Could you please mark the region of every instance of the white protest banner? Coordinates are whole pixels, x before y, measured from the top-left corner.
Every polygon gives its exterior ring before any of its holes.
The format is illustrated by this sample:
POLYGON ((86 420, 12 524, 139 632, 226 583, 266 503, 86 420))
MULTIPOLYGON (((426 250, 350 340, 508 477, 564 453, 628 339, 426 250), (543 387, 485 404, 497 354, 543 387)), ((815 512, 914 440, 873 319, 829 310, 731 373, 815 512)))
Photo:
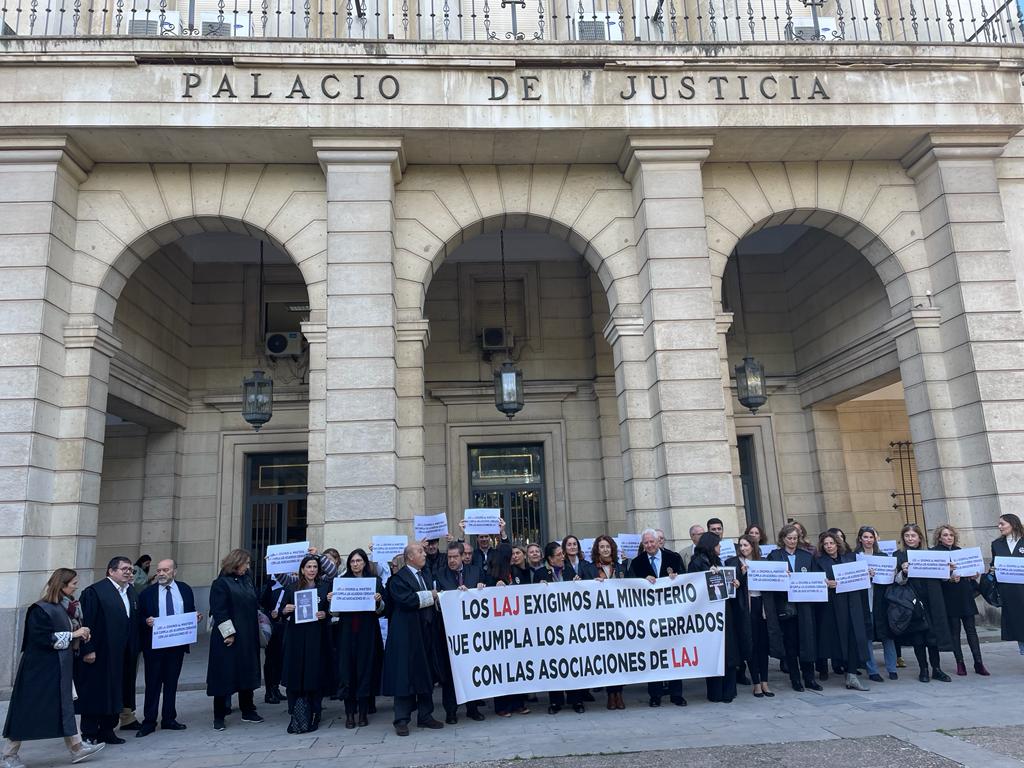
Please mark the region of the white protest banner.
POLYGON ((294 594, 294 623, 299 624, 312 622, 317 620, 316 613, 317 613, 318 593, 317 589, 298 590, 294 594))
POLYGON ((736 545, 734 540, 728 539, 722 539, 720 542, 720 558, 722 562, 731 557, 736 557, 736 545))
POLYGON ((723 675, 725 604, 709 602, 704 573, 658 579, 653 585, 641 579, 616 579, 529 585, 519 587, 443 592, 440 600, 457 701, 462 702, 495 696, 723 675))
POLYGON ((997 581, 1006 584, 1024 584, 1024 558, 1005 556, 995 556, 994 561, 997 581))
POLYGON ((916 550, 907 550, 909 566, 908 576, 914 578, 928 578, 949 580, 951 574, 949 566, 950 562, 950 551, 916 550))
POLYGON ((615 538, 620 551, 625 558, 632 559, 636 557, 639 552, 641 541, 641 534, 620 533, 615 538))
POLYGON ((500 532, 501 509, 493 508, 472 508, 464 510, 465 534, 470 535, 481 535, 496 534, 500 532))
POLYGON ((747 565, 748 589, 752 591, 787 591, 789 586, 788 563, 765 560, 748 560, 747 565))
POLYGON ((985 571, 985 566, 980 547, 970 547, 952 551, 949 553, 951 562, 955 565, 955 570, 954 574, 963 577, 968 577, 980 574, 985 571))
POLYGON ((197 614, 195 611, 163 617, 154 617, 154 623, 152 629, 152 648, 157 649, 174 647, 196 643, 198 622, 197 614))
POLYGON ((382 638, 382 645, 386 645, 388 634, 388 619, 384 617, 380 617, 379 622, 382 638))
POLYGON ((893 556, 898 548, 896 540, 878 540, 877 544, 879 551, 889 556, 893 556))
POLYGON ((585 538, 580 540, 580 557, 586 561, 591 562, 592 558, 592 551, 595 539, 596 538, 585 538))
POLYGON ((895 557, 880 555, 867 555, 863 553, 857 553, 857 560, 866 563, 869 569, 874 569, 874 575, 871 580, 873 584, 884 585, 893 584, 895 576, 896 562, 895 557))
POLYGON ((862 561, 833 565, 833 573, 836 583, 836 591, 838 594, 869 589, 871 585, 868 563, 862 561))
POLYGON ((790 580, 787 599, 791 602, 828 602, 828 590, 826 582, 826 574, 822 572, 795 572, 790 575, 790 580))
POLYGON ((266 553, 266 571, 267 575, 298 573, 300 562, 308 554, 309 546, 308 540, 302 542, 290 543, 275 545, 268 545, 266 553))
POLYGON ((408 544, 408 537, 404 535, 376 535, 371 538, 373 550, 372 555, 374 562, 384 564, 389 564, 393 558, 399 555, 403 555, 405 548, 408 544))
POLYGON ((414 539, 419 541, 445 538, 449 533, 447 516, 444 512, 433 515, 418 515, 414 516, 414 539))
POLYGON ((770 553, 778 549, 778 546, 774 544, 763 544, 759 546, 761 557, 763 558, 767 557, 770 553))
POLYGON ((368 578, 335 577, 333 581, 332 594, 330 608, 331 612, 351 612, 372 611, 376 610, 376 579, 368 578))

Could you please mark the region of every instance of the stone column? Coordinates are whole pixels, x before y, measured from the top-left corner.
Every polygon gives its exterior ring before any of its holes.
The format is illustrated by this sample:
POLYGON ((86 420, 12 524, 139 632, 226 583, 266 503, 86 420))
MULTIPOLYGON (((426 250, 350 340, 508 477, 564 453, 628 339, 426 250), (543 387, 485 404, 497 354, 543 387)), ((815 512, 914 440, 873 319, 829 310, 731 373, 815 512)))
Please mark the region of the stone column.
POLYGON ((319 547, 332 546, 324 542, 325 508, 326 405, 327 379, 327 334, 326 323, 321 311, 317 310, 311 314, 310 320, 301 324, 302 333, 308 344, 309 361, 308 384, 308 420, 309 432, 307 453, 308 457, 307 494, 307 534, 314 545, 319 547))
POLYGON ((732 328, 734 317, 733 312, 717 311, 716 316, 716 326, 719 361, 721 372, 728 441, 733 478, 733 490, 735 499, 736 519, 739 532, 746 528, 747 514, 743 492, 738 447, 738 442, 733 403, 732 377, 733 371, 729 358, 728 345, 728 332, 732 328))
POLYGON ((639 282, 641 295, 637 360, 645 365, 648 389, 645 393, 650 419, 650 457, 656 489, 652 507, 670 539, 684 541, 689 526, 713 516, 722 518, 730 535, 735 535, 738 528, 729 444, 704 207, 701 165, 708 155, 712 140, 701 137, 629 137, 619 165, 632 187, 639 282))
POLYGON ((847 532, 857 527, 860 521, 854 518, 838 411, 834 406, 816 405, 809 409, 811 447, 816 469, 824 516, 819 522, 816 530, 825 530, 829 527, 838 527, 847 532))
POLYGON ((394 295, 395 278, 393 254, 394 188, 405 165, 399 138, 327 138, 313 139, 327 181, 327 291, 325 421, 324 543, 367 543, 371 534, 396 530, 399 499, 399 475, 396 311, 394 295))
POLYGON ((89 481, 91 498, 96 502, 102 449, 102 423, 97 444, 62 439, 80 434, 72 422, 82 412, 65 413, 62 409, 71 393, 66 386, 64 336, 71 286, 78 189, 92 163, 64 136, 12 136, 0 138, 0 341, 3 358, 0 379, 0 553, 0 690, 12 684, 25 607, 38 599, 39 590, 52 569, 59 566, 85 567, 82 579, 86 583, 91 575, 97 509, 70 501, 82 487, 84 466, 96 475, 89 481))
POLYGON ((912 317, 904 326, 912 335, 899 342, 904 379, 914 384, 944 380, 945 386, 920 386, 907 400, 924 499, 925 517, 929 527, 946 521, 969 532, 979 528, 978 540, 989 541, 997 514, 1019 511, 1024 493, 1024 403, 1019 399, 1024 377, 1024 325, 994 165, 1009 137, 1005 134, 931 134, 903 160, 910 176, 915 179, 933 296, 915 302, 921 310, 933 304, 939 313, 937 327, 929 328, 912 317))
POLYGON ((147 433, 144 466, 144 484, 142 508, 142 523, 140 535, 140 549, 154 557, 154 566, 159 559, 170 555, 181 562, 183 553, 179 551, 180 501, 182 466, 182 445, 183 429, 151 430, 147 433))
POLYGON ((424 448, 425 444, 424 411, 424 354, 429 341, 429 321, 419 317, 400 319, 397 325, 396 371, 397 419, 397 444, 399 476, 397 517, 401 524, 411 530, 413 515, 423 515, 426 509, 424 448))

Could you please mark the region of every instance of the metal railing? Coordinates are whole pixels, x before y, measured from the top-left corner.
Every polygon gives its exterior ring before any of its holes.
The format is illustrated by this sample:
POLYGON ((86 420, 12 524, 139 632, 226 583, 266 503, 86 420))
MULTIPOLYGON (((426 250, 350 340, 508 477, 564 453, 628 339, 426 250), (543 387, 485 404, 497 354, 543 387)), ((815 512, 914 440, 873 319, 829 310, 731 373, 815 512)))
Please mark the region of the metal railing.
POLYGON ((324 40, 529 41, 719 43, 749 42, 893 42, 999 44, 1024 44, 1024 14, 1018 0, 932 0, 180 0, 0 0, 0 37, 47 36, 208 37, 273 38, 324 40))

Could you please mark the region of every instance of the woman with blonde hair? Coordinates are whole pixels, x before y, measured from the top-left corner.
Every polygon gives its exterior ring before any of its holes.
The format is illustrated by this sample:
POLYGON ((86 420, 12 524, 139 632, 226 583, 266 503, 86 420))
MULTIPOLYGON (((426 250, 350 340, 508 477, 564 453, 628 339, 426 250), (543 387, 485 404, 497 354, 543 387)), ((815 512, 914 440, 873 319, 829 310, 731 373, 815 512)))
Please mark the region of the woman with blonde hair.
MULTIPOLYGON (((973 659, 973 666, 976 673, 982 676, 990 676, 982 660, 979 637, 976 628, 975 617, 978 612, 975 599, 977 577, 963 577, 951 571, 950 579, 941 583, 941 589, 949 625, 953 651, 956 663, 956 675, 965 677, 967 672, 960 640, 962 625, 973 659)), ((951 525, 945 524, 940 526, 934 531, 933 550, 944 551, 955 551, 960 549, 958 531, 951 525)))
MULTIPOLYGON (((910 585, 920 610, 920 616, 916 614, 903 633, 894 639, 904 646, 909 645, 913 647, 919 666, 919 681, 925 683, 935 680, 950 682, 951 678, 940 668, 940 650, 951 651, 952 643, 940 584, 937 579, 910 577, 908 552, 925 548, 924 534, 918 525, 909 523, 902 526, 896 560, 897 569, 894 584, 898 586, 910 585)), ((895 598, 891 588, 888 593, 891 603, 895 598)))
POLYGON ((62 737, 71 754, 71 763, 78 763, 106 747, 104 742, 93 745, 83 744, 75 719, 74 704, 75 693, 72 678, 74 651, 82 640, 88 641, 91 635, 90 629, 82 625, 82 614, 78 601, 74 599, 79 583, 77 571, 60 567, 49 577, 40 599, 27 610, 20 660, 3 731, 5 742, 0 763, 5 768, 23 768, 19 753, 22 741, 62 737))

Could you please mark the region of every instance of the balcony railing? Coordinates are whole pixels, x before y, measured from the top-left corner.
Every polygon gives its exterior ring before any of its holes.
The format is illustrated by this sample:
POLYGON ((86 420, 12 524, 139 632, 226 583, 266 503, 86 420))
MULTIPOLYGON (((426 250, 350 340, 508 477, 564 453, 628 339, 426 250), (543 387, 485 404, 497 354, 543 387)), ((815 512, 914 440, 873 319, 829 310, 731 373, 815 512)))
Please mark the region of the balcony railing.
POLYGON ((696 43, 793 42, 878 42, 1024 44, 1024 17, 1019 0, 843 0, 179 0, 0 0, 0 37, 35 36, 222 37, 327 40, 384 40, 529 42, 536 41, 696 43))

